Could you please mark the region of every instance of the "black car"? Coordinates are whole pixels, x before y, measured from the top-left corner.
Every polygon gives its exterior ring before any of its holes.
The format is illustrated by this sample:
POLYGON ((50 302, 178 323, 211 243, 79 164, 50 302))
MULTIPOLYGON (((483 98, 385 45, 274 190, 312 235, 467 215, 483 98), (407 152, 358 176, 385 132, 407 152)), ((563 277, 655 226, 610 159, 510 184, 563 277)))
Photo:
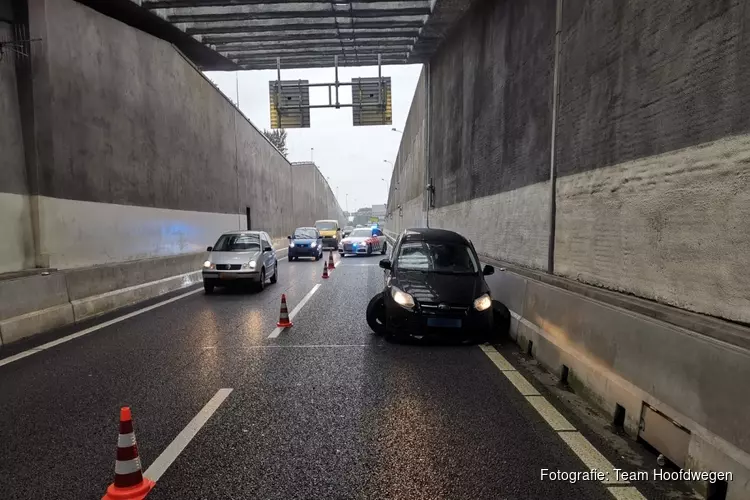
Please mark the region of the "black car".
POLYGON ((480 269, 480 262, 472 243, 455 232, 439 229, 418 228, 405 230, 398 239, 392 253, 393 260, 382 259, 379 266, 386 270, 386 285, 384 291, 373 299, 368 307, 368 322, 376 333, 384 333, 393 339, 412 337, 421 338, 437 338, 449 340, 463 340, 489 338, 493 331, 493 307, 489 288, 483 276, 494 274, 494 267, 487 265, 480 269))
POLYGON ((296 260, 300 257, 311 257, 318 261, 323 255, 323 240, 318 230, 314 227, 301 227, 296 229, 292 235, 288 236, 289 241, 288 258, 290 262, 296 260))

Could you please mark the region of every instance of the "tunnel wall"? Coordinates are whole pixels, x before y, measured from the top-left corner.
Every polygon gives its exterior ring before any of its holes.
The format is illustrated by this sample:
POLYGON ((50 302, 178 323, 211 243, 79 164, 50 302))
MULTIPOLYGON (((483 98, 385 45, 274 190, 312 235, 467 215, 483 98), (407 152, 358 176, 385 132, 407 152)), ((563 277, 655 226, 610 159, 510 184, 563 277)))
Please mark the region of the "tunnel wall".
MULTIPOLYGON (((750 262, 748 221, 750 217, 750 134, 750 70, 738 62, 750 58, 750 11, 739 3, 702 0, 666 2, 565 0, 563 7, 555 165, 557 174, 555 195, 554 272, 558 275, 716 317, 750 323, 750 262)), ((398 158, 389 204, 391 228, 401 227, 429 217, 430 226, 462 230, 486 256, 526 267, 547 271, 551 214, 550 160, 554 54, 555 2, 480 2, 461 22, 430 62, 429 173, 435 184, 434 206, 427 215, 422 192, 424 178, 408 174, 426 167, 426 160, 413 152, 424 139, 423 125, 406 128, 398 158)), ((415 97, 409 119, 420 124, 426 120, 425 99, 415 97)))
MULTIPOLYGON (((34 246, 30 210, 28 181, 26 175, 25 158, 16 71, 16 61, 11 52, 7 52, 0 61, 0 137, 0 221, 0 272, 13 271, 33 265, 34 246)), ((12 39, 13 29, 10 23, 0 21, 0 40, 12 39)))
POLYGON ((558 135, 557 226, 555 244, 555 269, 558 274, 698 312, 750 323, 750 225, 750 135, 750 68, 740 62, 750 59, 750 12, 743 3, 706 0, 656 2, 607 0, 603 1, 577 0, 565 2, 558 135))
POLYGON ((313 221, 341 210, 330 190, 319 190, 320 199, 294 204, 295 195, 309 187, 293 184, 292 167, 239 110, 170 44, 107 17, 71 0, 56 1, 30 0, 29 7, 31 36, 42 40, 33 55, 34 93, 33 114, 36 152, 34 204, 38 212, 37 266, 67 268, 198 252, 214 242, 222 231, 246 228, 246 208, 250 207, 253 229, 264 229, 274 238, 284 238, 301 219, 313 221))
POLYGON ((686 448, 678 458, 693 469, 734 471, 727 498, 747 498, 750 493, 750 438, 735 387, 749 384, 750 334, 750 261, 750 111, 748 67, 739 61, 750 60, 750 11, 742 2, 703 0, 655 2, 644 0, 564 0, 562 16, 558 118, 555 137, 556 194, 552 205, 551 164, 555 22, 555 2, 481 1, 462 20, 426 66, 422 81, 427 109, 415 97, 408 120, 430 124, 405 130, 399 152, 389 199, 388 236, 422 219, 432 227, 451 228, 471 238, 484 261, 505 269, 488 278, 493 297, 512 309, 512 336, 525 350, 533 347, 533 357, 555 375, 567 366, 576 391, 588 397, 612 417, 618 404, 627 409, 626 430, 639 437, 639 419, 645 403, 665 414, 665 427, 681 424, 686 448), (406 160, 425 126, 427 156, 418 167, 435 181, 434 206, 426 211, 425 197, 404 172, 413 167, 406 160), (554 218, 553 248, 549 245, 552 214, 554 218), (547 258, 552 250, 553 272, 548 271, 547 258))

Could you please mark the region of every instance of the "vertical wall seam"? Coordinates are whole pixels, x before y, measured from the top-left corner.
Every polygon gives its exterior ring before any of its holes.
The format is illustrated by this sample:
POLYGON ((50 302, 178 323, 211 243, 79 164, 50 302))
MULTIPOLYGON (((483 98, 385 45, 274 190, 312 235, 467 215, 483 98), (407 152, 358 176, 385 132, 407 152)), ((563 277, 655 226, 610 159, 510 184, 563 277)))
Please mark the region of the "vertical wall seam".
POLYGON ((554 264, 556 220, 556 142, 559 96, 559 87, 560 65, 562 18, 563 0, 557 0, 554 45, 553 82, 552 105, 551 135, 550 150, 550 203, 548 253, 548 259, 547 272, 554 275, 554 264))

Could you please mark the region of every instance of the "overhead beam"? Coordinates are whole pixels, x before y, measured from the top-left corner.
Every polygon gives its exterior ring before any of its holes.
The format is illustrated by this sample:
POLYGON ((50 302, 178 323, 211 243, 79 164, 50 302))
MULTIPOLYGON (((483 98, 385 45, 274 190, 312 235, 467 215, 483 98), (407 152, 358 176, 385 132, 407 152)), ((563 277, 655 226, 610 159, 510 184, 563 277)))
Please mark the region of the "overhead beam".
MULTIPOLYGON (((238 23, 234 25, 194 25, 185 27, 185 32, 190 35, 225 34, 232 34, 277 31, 295 31, 309 29, 351 29, 351 25, 344 23, 337 24, 333 22, 319 23, 309 23, 274 24, 254 23, 249 21, 245 23, 238 23)), ((356 29, 419 29, 424 23, 420 20, 400 21, 360 21, 356 23, 356 29)))
MULTIPOLYGON (((297 58, 293 59, 282 59, 281 64, 282 69, 323 68, 333 68, 333 61, 329 58, 297 58)), ((276 58, 265 58, 247 62, 242 64, 238 64, 238 67, 243 70, 253 70, 276 69, 276 58)), ((340 67, 377 66, 377 57, 360 57, 359 60, 345 60, 339 59, 338 63, 340 67)), ((386 65, 399 65, 407 63, 405 58, 381 58, 381 64, 386 65)))
MULTIPOLYGON (((144 7, 150 9, 173 8, 196 7, 220 7, 244 5, 260 5, 287 4, 292 2, 289 0, 143 0, 141 4, 144 7)), ((356 3, 384 3, 394 0, 356 0, 356 3)), ((325 4, 330 4, 332 0, 305 0, 306 3, 325 4)))
POLYGON ((330 39, 320 40, 307 40, 304 42, 297 42, 289 39, 275 42, 253 43, 242 43, 228 44, 217 46, 216 50, 223 53, 227 52, 248 51, 262 49, 281 49, 289 47, 303 49, 308 48, 331 47, 339 47, 343 44, 347 47, 400 47, 404 48, 409 46, 414 42, 414 38, 388 39, 375 39, 355 38, 357 39, 343 40, 330 39))
POLYGON ((408 53, 408 48, 389 48, 365 47, 351 48, 353 47, 340 48, 337 50, 326 47, 299 49, 295 47, 282 48, 284 49, 268 50, 258 49, 258 50, 235 52, 222 52, 223 56, 240 64, 245 60, 255 56, 279 57, 290 56, 330 56, 330 59, 337 55, 341 57, 352 57, 356 58, 360 55, 372 55, 377 56, 377 54, 388 55, 397 55, 406 58, 408 53))
POLYGON ((306 42, 321 40, 341 39, 346 40, 359 39, 361 38, 371 40, 376 39, 389 40, 402 39, 417 40, 417 31, 373 31, 337 32, 333 30, 322 31, 318 30, 313 30, 309 31, 280 32, 272 33, 265 33, 261 35, 238 35, 216 36, 207 36, 202 38, 203 43, 220 48, 235 44, 277 41, 288 41, 295 44, 297 37, 303 37, 306 42))
POLYGON ((337 12, 329 10, 311 11, 297 11, 293 10, 272 12, 266 11, 247 13, 242 12, 232 13, 190 14, 175 14, 166 16, 169 22, 176 23, 196 23, 201 22, 210 23, 234 21, 281 19, 297 18, 301 19, 324 18, 334 18, 338 17, 362 19, 371 19, 382 18, 387 22, 394 18, 409 16, 427 16, 430 12, 430 8, 406 8, 393 10, 377 9, 355 9, 344 12, 337 12))

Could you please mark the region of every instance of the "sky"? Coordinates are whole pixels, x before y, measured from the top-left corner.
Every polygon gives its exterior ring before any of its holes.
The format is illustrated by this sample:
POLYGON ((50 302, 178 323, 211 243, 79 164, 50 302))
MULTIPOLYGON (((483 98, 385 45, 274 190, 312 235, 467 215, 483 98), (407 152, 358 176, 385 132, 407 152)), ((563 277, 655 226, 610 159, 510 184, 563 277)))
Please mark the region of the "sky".
MULTIPOLYGON (((288 161, 314 161, 328 181, 343 209, 353 212, 359 208, 386 203, 392 168, 397 154, 404 127, 421 69, 421 65, 382 66, 382 76, 391 76, 393 124, 388 126, 352 126, 352 108, 311 109, 311 127, 307 129, 287 129, 288 161)), ((262 71, 206 72, 206 76, 233 102, 237 103, 237 86, 239 86, 239 108, 261 130, 270 128, 269 81, 275 81, 277 77, 275 69, 262 71)), ((331 83, 335 81, 334 68, 323 69, 281 70, 281 80, 307 79, 311 83, 331 83)), ((377 66, 372 67, 339 68, 339 82, 349 82, 352 78, 377 76, 377 66)), ((310 89, 311 104, 328 104, 327 87, 310 89)), ((339 102, 351 103, 351 87, 339 87, 339 102)))

